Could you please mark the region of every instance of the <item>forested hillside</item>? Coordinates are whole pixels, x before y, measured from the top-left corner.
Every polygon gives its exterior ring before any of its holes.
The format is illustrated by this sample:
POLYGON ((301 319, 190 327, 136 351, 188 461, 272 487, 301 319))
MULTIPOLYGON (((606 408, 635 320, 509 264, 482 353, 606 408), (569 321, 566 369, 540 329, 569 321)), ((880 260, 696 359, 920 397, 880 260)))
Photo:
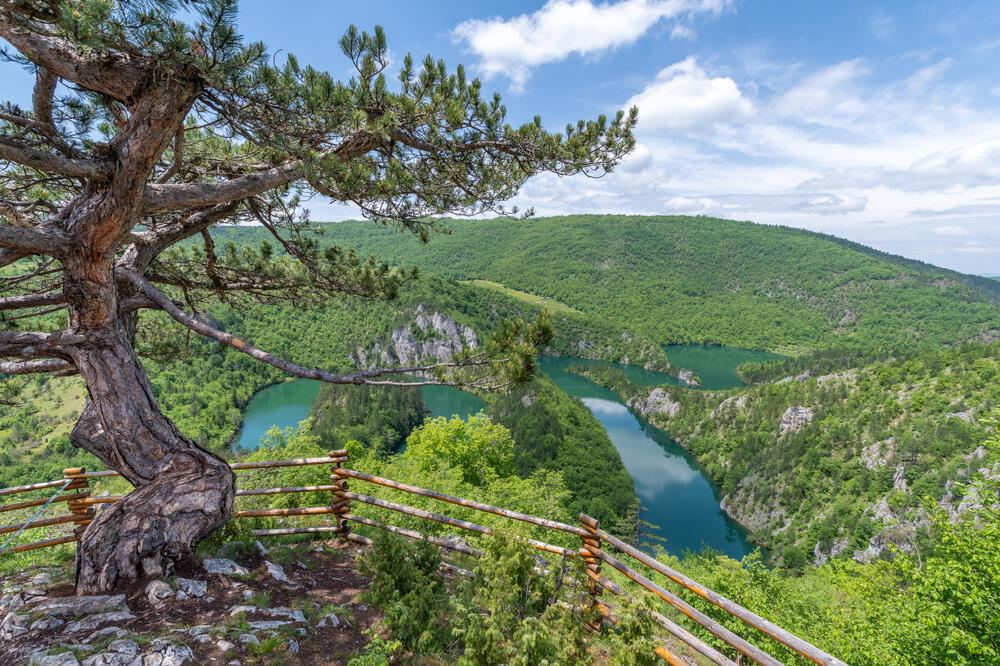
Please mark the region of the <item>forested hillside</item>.
MULTIPOLYGON (((493 423, 503 426, 510 432, 512 473, 526 479, 537 473, 560 473, 568 492, 566 503, 571 515, 586 512, 625 535, 633 532, 637 506, 633 483, 617 451, 599 422, 581 402, 557 389, 548 377, 541 377, 507 394, 481 394, 487 403, 486 414, 493 423)), ((338 448, 353 440, 384 458, 397 452, 403 442, 424 420, 426 412, 417 389, 401 387, 364 387, 327 385, 322 387, 312 410, 311 432, 324 448, 338 448)), ((460 448, 463 443, 455 441, 445 447, 460 448)), ((453 433, 459 441, 462 433, 453 433)))
POLYGON ((899 357, 829 374, 809 373, 739 390, 702 392, 674 387, 642 387, 629 383, 618 369, 577 366, 575 370, 619 392, 644 417, 682 442, 723 489, 725 510, 751 530, 756 539, 767 546, 778 561, 793 568, 839 555, 868 561, 887 554, 890 543, 909 553, 931 547, 925 502, 929 501, 956 516, 976 504, 962 484, 1000 474, 1000 452, 981 445, 988 435, 981 422, 989 422, 991 409, 1000 404, 1000 345, 976 345, 899 357))
MULTIPOLYGON (((795 229, 701 217, 671 217, 580 215, 515 221, 506 219, 445 222, 452 233, 432 235, 429 243, 370 224, 351 222, 323 225, 322 243, 358 248, 359 252, 460 280, 484 279, 563 303, 569 307, 637 331, 660 343, 706 342, 749 348, 794 351, 840 347, 869 348, 931 347, 979 338, 993 338, 1000 330, 1000 316, 993 304, 1000 291, 989 281, 886 254, 835 238, 795 229)), ((213 232, 219 237, 252 244, 264 238, 262 230, 228 228, 213 232)))

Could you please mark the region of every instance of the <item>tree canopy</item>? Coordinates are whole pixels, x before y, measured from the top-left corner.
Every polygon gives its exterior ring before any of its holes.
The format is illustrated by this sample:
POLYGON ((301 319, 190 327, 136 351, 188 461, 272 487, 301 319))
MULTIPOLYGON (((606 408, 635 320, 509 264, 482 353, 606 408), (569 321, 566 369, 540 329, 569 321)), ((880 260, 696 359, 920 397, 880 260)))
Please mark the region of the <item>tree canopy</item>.
MULTIPOLYGON (((428 239, 440 216, 517 212, 503 206, 529 177, 542 172, 602 176, 632 148, 636 111, 569 125, 562 134, 545 131, 539 119, 514 127, 499 96, 484 96, 480 81, 427 56, 418 67, 408 54, 393 84, 387 75, 387 43, 381 27, 369 33, 350 26, 338 45, 356 71, 346 83, 288 56, 279 62, 262 43, 245 41, 238 32, 236 0, 126 2, 109 0, 14 0, 0 5, 0 35, 8 44, 1 58, 36 75, 30 109, 6 101, 0 108, 0 306, 7 329, 0 332, 0 371, 9 375, 40 373, 81 374, 89 397, 71 440, 123 474, 138 490, 97 517, 80 539, 78 590, 114 589, 133 579, 168 573, 196 542, 225 522, 232 508, 233 476, 224 463, 186 438, 162 413, 136 355, 136 341, 163 336, 162 319, 138 316, 140 310, 161 311, 190 332, 210 338, 288 373, 335 383, 394 383, 391 373, 418 373, 427 381, 498 390, 529 376, 535 349, 549 338, 548 323, 510 322, 480 348, 403 367, 373 367, 344 374, 300 366, 221 330, 199 308, 218 299, 237 308, 248 303, 288 301, 300 307, 319 306, 335 297, 390 298, 417 273, 315 241, 305 204, 316 195, 355 205, 367 219, 428 239), (266 228, 274 240, 255 248, 216 247, 208 230, 219 223, 254 223, 266 228), (194 236, 202 243, 177 245, 194 236)), ((143 347, 170 353, 169 344, 143 347)))

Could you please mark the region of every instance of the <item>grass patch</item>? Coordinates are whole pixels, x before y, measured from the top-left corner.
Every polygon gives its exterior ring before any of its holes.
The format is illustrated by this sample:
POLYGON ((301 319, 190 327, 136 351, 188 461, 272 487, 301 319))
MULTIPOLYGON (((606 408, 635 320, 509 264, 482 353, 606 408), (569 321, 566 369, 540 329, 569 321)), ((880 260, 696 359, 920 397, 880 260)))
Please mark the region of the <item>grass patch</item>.
POLYGON ((477 287, 499 291, 510 297, 538 308, 547 308, 552 314, 561 313, 568 313, 583 314, 582 312, 565 304, 550 298, 512 289, 500 283, 479 279, 462 281, 462 283, 477 287))

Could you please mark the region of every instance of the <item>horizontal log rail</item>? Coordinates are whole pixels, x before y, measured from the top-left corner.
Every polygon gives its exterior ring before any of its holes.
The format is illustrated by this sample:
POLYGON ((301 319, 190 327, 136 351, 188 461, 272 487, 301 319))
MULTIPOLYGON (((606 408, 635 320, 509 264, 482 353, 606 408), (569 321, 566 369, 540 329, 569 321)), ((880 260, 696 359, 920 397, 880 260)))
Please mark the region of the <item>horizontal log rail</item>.
POLYGON ((691 606, 678 597, 616 559, 608 553, 602 552, 602 559, 611 566, 647 590, 656 594, 663 600, 676 608, 716 636, 759 664, 766 666, 781 666, 781 662, 732 632, 727 628, 691 606))
POLYGON ((74 522, 77 518, 73 515, 64 515, 51 518, 22 523, 0 527, 0 534, 6 534, 11 532, 15 532, 30 524, 33 527, 41 527, 74 522))
POLYGON ((10 554, 23 552, 38 549, 56 546, 63 544, 76 542, 79 538, 75 535, 71 535, 62 537, 52 538, 36 542, 9 547, 0 552, 0 554, 10 554))
POLYGON ((45 482, 15 487, 0 489, 0 496, 10 495, 44 489, 62 486, 66 479, 61 479, 55 481, 45 482))
MULTIPOLYGON (((620 550, 683 587, 722 609, 803 656, 818 664, 825 666, 847 666, 846 663, 821 650, 725 597, 701 585, 638 549, 603 531, 598 530, 601 537, 620 550)), ((610 565, 609 556, 605 555, 605 559, 610 565)))
POLYGON ((586 531, 578 527, 547 519, 537 517, 466 499, 456 497, 352 470, 346 469, 340 469, 338 475, 366 481, 410 493, 446 502, 492 514, 562 531, 579 536, 585 535, 586 531))
MULTIPOLYGON (((345 491, 344 496, 350 499, 407 515, 432 521, 473 532, 485 536, 492 536, 494 533, 492 529, 475 523, 453 518, 432 512, 365 495, 345 491)), ((573 550, 531 539, 527 539, 528 543, 537 549, 542 550, 569 557, 576 557, 577 553, 573 550)))
MULTIPOLYGON (((344 468, 349 452, 340 449, 325 457, 231 463, 230 468, 237 471, 331 464, 333 483, 301 486, 237 489, 237 497, 254 497, 298 493, 330 493, 331 504, 323 506, 235 510, 231 516, 238 519, 331 516, 329 523, 253 530, 254 537, 312 534, 329 534, 367 546, 373 544, 370 537, 350 531, 349 524, 391 532, 410 539, 427 541, 444 549, 474 557, 483 557, 483 551, 459 539, 443 538, 353 513, 350 509, 352 501, 489 537, 495 534, 492 527, 348 490, 349 478, 579 537, 581 545, 579 551, 533 539, 526 540, 532 547, 567 558, 582 558, 587 565, 592 608, 607 622, 615 625, 619 618, 595 596, 603 589, 617 596, 632 598, 627 590, 601 573, 600 566, 603 562, 738 652, 741 658, 766 666, 780 666, 781 662, 675 594, 607 552, 604 543, 775 640, 796 653, 822 666, 847 666, 843 662, 723 596, 707 588, 606 531, 592 518, 581 513, 579 525, 571 525, 344 468)), ((0 506, 0 513, 45 505, 51 502, 67 502, 71 514, 0 526, 0 535, 34 528, 76 523, 75 533, 5 548, 0 554, 16 553, 75 542, 93 518, 96 505, 120 501, 125 495, 90 496, 88 480, 121 476, 113 470, 89 472, 82 468, 65 469, 61 480, 0 489, 0 497, 63 487, 71 494, 28 500, 0 506)), ((715 665, 735 666, 736 662, 664 614, 651 610, 652 616, 671 637, 715 665)), ((655 653, 668 664, 688 663, 669 648, 661 645, 655 653)), ((472 575, 464 569, 445 563, 445 569, 463 575, 472 575)), ((599 632, 601 623, 587 625, 599 632)))
MULTIPOLYGON (((5 512, 44 505, 50 499, 46 497, 37 499, 24 501, 0 506, 0 512, 5 512)), ((73 501, 80 500, 87 497, 87 493, 75 493, 67 495, 61 495, 51 500, 54 503, 73 501)), ((60 482, 60 486, 64 482, 60 482)))

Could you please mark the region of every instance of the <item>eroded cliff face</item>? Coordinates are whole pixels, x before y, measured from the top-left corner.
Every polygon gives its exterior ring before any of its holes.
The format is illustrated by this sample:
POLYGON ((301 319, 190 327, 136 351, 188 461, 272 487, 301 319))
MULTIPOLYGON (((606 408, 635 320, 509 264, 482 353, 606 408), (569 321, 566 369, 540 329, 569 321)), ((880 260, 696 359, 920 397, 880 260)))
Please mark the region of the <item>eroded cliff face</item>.
POLYGON ((658 387, 653 389, 644 398, 638 397, 629 399, 626 404, 632 409, 637 412, 644 418, 648 420, 655 415, 664 415, 670 417, 676 416, 681 407, 680 403, 672 399, 670 393, 662 388, 658 387))
POLYGON ((438 311, 428 314, 424 305, 420 304, 415 308, 412 325, 395 328, 387 340, 378 339, 367 349, 359 347, 351 355, 352 362, 359 368, 370 368, 391 365, 404 365, 424 364, 449 360, 457 353, 466 348, 475 350, 479 345, 477 334, 472 328, 458 324, 453 318, 438 311))

